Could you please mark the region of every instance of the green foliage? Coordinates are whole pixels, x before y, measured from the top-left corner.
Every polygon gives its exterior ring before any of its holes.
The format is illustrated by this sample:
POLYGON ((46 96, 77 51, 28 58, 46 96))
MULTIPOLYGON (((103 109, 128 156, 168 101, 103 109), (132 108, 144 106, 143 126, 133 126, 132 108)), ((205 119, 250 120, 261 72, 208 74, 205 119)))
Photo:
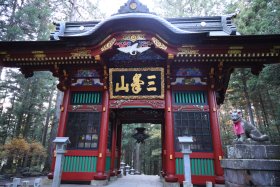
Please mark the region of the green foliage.
POLYGON ((208 1, 202 0, 195 0, 197 1, 189 0, 157 0, 157 4, 159 5, 157 11, 158 14, 164 17, 186 17, 205 16, 209 16, 220 15, 224 14, 226 6, 230 3, 230 2, 223 0, 206 0, 208 1))
POLYGON ((235 3, 234 3, 229 7, 229 11, 232 11, 233 9, 238 10, 240 11, 235 20, 238 30, 241 34, 280 34, 280 1, 278 0, 269 0, 271 1, 263 0, 242 0, 235 3))
POLYGON ((49 34, 48 25, 51 23, 50 18, 51 13, 49 1, 35 0, 21 1, 21 2, 9 0, 6 6, 0 6, 0 16, 5 19, 1 22, 3 27, 0 28, 1 33, 0 40, 10 40, 8 41, 17 40, 45 40, 49 38, 49 34))

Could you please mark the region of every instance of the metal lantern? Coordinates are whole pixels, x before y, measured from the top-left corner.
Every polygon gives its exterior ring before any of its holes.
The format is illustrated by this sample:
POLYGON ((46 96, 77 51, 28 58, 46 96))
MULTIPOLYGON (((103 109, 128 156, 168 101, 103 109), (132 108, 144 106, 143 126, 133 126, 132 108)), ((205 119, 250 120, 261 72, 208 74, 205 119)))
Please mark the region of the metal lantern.
POLYGON ((135 139, 136 139, 136 143, 144 143, 144 140, 150 137, 148 136, 150 135, 145 134, 145 132, 144 132, 146 128, 140 127, 139 128, 135 128, 137 131, 138 132, 131 136, 135 139))

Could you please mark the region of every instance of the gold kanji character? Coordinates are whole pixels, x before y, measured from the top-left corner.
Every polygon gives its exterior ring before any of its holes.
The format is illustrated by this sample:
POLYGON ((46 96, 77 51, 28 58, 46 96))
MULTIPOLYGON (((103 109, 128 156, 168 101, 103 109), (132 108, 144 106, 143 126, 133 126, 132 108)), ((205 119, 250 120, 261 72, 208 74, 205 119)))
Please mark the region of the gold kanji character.
MULTIPOLYGON (((148 84, 147 91, 157 91, 157 89, 155 86, 154 88, 155 82, 156 81, 149 81, 148 84), (150 87, 151 86, 153 87, 150 87)), ((146 76, 148 77, 146 78, 150 80, 151 79, 156 79, 156 75, 155 75, 146 76)))
POLYGON ((141 86, 142 85, 144 84, 144 81, 140 80, 140 79, 142 75, 143 74, 140 74, 136 73, 133 77, 133 83, 131 83, 132 91, 134 94, 139 94, 137 93, 141 92, 142 89, 141 86))
POLYGON ((116 83, 115 93, 116 92, 118 92, 122 90, 126 92, 129 92, 129 84, 127 83, 125 83, 124 78, 125 78, 123 74, 121 77, 121 85, 120 87, 120 83, 116 83))

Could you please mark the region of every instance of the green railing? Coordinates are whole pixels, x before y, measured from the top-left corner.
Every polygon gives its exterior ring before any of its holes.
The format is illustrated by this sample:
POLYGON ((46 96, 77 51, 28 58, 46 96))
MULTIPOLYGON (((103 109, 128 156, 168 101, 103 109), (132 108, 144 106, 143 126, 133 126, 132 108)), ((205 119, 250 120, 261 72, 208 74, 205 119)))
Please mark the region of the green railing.
POLYGON ((95 156, 65 156, 64 162, 63 165, 63 172, 96 172, 97 157, 95 156))
POLYGON ((106 157, 106 161, 105 170, 108 171, 110 170, 111 158, 110 157, 106 157))
POLYGON ((199 91, 183 91, 181 92, 177 91, 173 93, 174 100, 175 104, 192 104, 197 105, 195 104, 202 105, 207 104, 206 93, 207 92, 199 91))
MULTIPOLYGON (((209 176, 214 176, 214 166, 213 159, 196 158, 192 158, 191 161, 191 173, 192 175, 209 176)), ((176 158, 176 174, 181 175, 185 174, 184 173, 184 163, 183 158, 176 158)))
POLYGON ((91 104, 100 104, 101 102, 101 92, 72 92, 71 95, 71 103, 72 105, 91 104))

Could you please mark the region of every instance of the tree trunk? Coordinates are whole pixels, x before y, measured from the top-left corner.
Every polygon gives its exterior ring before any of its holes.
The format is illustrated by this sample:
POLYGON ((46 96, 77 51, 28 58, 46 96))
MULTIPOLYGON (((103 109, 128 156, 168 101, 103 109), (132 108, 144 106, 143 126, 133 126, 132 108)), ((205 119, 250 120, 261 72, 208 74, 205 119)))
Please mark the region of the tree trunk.
POLYGON ((247 107, 249 114, 251 124, 255 126, 254 120, 253 113, 251 106, 251 104, 248 91, 247 81, 245 75, 244 69, 239 70, 241 71, 241 79, 243 86, 242 84, 243 88, 243 92, 245 97, 247 107))
POLYGON ((259 104, 260 105, 260 103, 258 103, 258 105, 255 106, 255 111, 256 111, 255 115, 256 113, 257 122, 257 126, 260 127, 261 127, 261 126, 263 122, 261 118, 260 110, 261 111, 259 104))
MULTIPOLYGON (((266 90, 267 96, 270 107, 272 114, 274 120, 277 121, 277 117, 275 109, 275 107, 272 101, 269 93, 267 89, 266 90)), ((279 125, 275 124, 278 132, 279 135, 280 133, 279 125)))
POLYGON ((49 123, 51 114, 51 109, 52 105, 51 105, 54 92, 54 90, 53 88, 49 96, 48 101, 48 106, 46 119, 45 124, 43 129, 42 144, 45 148, 46 144, 46 140, 47 136, 48 128, 49 123))
POLYGON ((259 97, 260 103, 262 109, 264 120, 265 126, 268 127, 269 126, 268 122, 269 124, 268 119, 267 112, 266 111, 262 97, 261 93, 260 92, 258 93, 259 97))
POLYGON ((25 139, 28 138, 30 127, 32 116, 31 112, 29 111, 27 111, 28 113, 27 117, 25 121, 25 124, 23 132, 23 136, 25 139))
POLYGON ((57 134, 57 130, 60 116, 60 106, 61 106, 64 94, 64 93, 58 90, 57 89, 56 101, 55 108, 55 112, 53 121, 51 127, 50 136, 48 141, 48 145, 47 152, 48 153, 46 158, 43 171, 50 171, 51 161, 52 163, 53 151, 54 147, 53 146, 53 141, 55 138, 57 134))
POLYGON ((19 137, 21 129, 22 122, 23 116, 23 112, 21 112, 18 118, 18 120, 16 126, 15 133, 15 137, 19 137))

